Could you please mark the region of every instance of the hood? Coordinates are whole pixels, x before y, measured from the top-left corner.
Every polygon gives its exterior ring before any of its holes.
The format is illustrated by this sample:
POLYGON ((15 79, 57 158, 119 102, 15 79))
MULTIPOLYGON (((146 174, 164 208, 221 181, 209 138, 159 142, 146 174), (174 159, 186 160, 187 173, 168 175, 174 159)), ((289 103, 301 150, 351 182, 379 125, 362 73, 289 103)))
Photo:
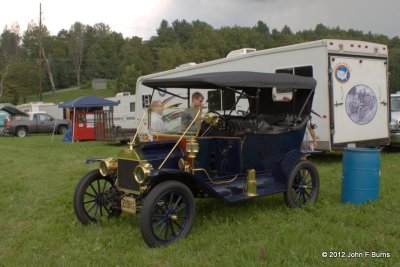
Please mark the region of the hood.
MULTIPOLYGON (((176 141, 159 141, 155 142, 148 142, 140 144, 134 148, 139 155, 141 160, 145 160, 152 165, 153 169, 158 169, 161 164, 171 151, 176 143, 176 141)), ((163 168, 167 168, 176 169, 178 168, 178 160, 183 157, 184 159, 185 154, 180 146, 178 145, 171 154, 167 161, 163 166, 163 168)))

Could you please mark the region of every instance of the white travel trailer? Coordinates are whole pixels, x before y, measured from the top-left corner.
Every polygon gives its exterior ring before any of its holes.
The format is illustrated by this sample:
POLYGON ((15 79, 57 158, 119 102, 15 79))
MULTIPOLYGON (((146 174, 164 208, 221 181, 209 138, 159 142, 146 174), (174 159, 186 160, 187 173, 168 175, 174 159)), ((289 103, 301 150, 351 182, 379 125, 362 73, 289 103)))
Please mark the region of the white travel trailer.
MULTIPOLYGON (((115 97, 110 97, 106 99, 113 101, 118 102, 118 105, 113 107, 113 120, 114 126, 123 129, 135 129, 137 124, 136 125, 135 106, 135 96, 130 94, 129 92, 121 92, 117 93, 115 97)), ((109 109, 109 107, 104 107, 105 111, 109 109)))
MULTIPOLYGON (((157 99, 172 104, 188 105, 190 101, 187 95, 181 95, 180 91, 175 91, 175 96, 159 91, 155 92, 141 83, 144 78, 168 78, 212 72, 235 71, 250 71, 276 73, 291 73, 297 75, 312 77, 317 80, 317 85, 313 105, 312 123, 316 125, 317 145, 318 150, 332 151, 340 149, 344 146, 381 146, 389 143, 389 112, 388 65, 388 50, 386 45, 360 41, 348 40, 321 40, 311 42, 257 51, 249 50, 245 54, 243 49, 236 53, 230 53, 230 57, 199 64, 190 64, 171 70, 140 77, 137 82, 136 95, 137 118, 140 118, 144 108, 148 107, 151 101, 157 99), (184 100, 178 97, 187 97, 184 100)), ((208 108, 218 109, 230 106, 223 101, 226 97, 222 97, 221 105, 210 107, 210 103, 216 101, 209 101, 216 92, 208 92, 205 97, 208 102, 208 108)), ((240 100, 236 110, 247 110, 245 102, 240 100)))
POLYGON ((57 119, 64 119, 64 117, 63 110, 58 107, 58 104, 49 103, 37 102, 29 102, 31 103, 27 103, 16 106, 21 110, 25 112, 42 113, 46 113, 57 119))

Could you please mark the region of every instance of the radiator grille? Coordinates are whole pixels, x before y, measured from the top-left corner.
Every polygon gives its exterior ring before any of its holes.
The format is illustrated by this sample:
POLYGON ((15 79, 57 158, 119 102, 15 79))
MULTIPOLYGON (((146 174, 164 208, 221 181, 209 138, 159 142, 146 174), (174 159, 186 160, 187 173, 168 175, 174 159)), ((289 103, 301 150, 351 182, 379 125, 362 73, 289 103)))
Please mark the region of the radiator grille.
POLYGON ((129 160, 123 159, 118 159, 118 186, 122 189, 127 189, 137 191, 139 191, 140 187, 140 185, 135 181, 134 176, 133 172, 135 168, 139 163, 138 161, 129 160))

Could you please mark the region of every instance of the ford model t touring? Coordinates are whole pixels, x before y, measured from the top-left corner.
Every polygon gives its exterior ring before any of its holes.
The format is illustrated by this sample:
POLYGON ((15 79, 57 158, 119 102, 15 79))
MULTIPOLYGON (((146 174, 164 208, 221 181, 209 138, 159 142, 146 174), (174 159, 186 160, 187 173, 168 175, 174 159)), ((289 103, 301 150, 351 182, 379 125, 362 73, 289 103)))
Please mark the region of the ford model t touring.
POLYGON ((201 74, 177 78, 149 79, 142 83, 149 87, 170 94, 175 97, 186 97, 173 93, 176 88, 187 88, 187 96, 194 90, 214 89, 239 95, 229 111, 209 110, 204 116, 201 110, 172 108, 165 108, 156 115, 154 110, 149 109, 143 116, 136 134, 131 141, 128 148, 123 150, 115 158, 93 159, 87 161, 92 162, 99 161, 99 167, 83 176, 76 188, 74 199, 74 209, 79 220, 84 224, 95 223, 107 218, 120 215, 121 211, 140 213, 140 229, 145 242, 150 246, 159 246, 174 242, 188 235, 191 230, 195 216, 195 198, 213 197, 229 203, 277 193, 284 193, 285 203, 291 207, 303 207, 313 203, 317 199, 319 188, 319 175, 313 164, 307 160, 301 146, 307 124, 310 118, 311 106, 316 83, 314 79, 286 74, 276 74, 249 72, 220 72, 201 74), (248 99, 248 110, 236 111, 235 106, 239 99, 248 99), (189 114, 191 118, 189 123, 183 125, 181 120, 189 114), (277 93, 284 90, 284 97, 277 99, 277 93), (154 119, 162 119, 155 128, 154 119))

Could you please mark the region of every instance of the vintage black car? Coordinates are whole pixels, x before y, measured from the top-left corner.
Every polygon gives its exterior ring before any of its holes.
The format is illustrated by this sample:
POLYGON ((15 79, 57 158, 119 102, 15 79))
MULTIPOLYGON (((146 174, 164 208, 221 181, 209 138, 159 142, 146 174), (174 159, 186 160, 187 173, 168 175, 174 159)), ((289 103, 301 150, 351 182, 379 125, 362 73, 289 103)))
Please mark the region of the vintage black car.
POLYGON ((115 158, 91 159, 87 162, 100 162, 100 167, 84 175, 78 184, 74 196, 74 209, 79 220, 84 224, 94 223, 118 215, 123 211, 140 214, 140 229, 145 242, 152 247, 169 244, 187 236, 191 230, 195 216, 195 198, 213 197, 229 203, 277 193, 284 193, 284 200, 289 207, 304 207, 316 201, 319 190, 319 175, 314 165, 306 159, 308 153, 301 151, 301 146, 307 124, 310 118, 312 102, 316 81, 312 78, 296 76, 289 74, 277 74, 249 72, 220 72, 193 75, 184 77, 163 79, 148 79, 142 83, 149 87, 172 95, 174 88, 187 88, 189 92, 211 89, 234 92, 249 100, 249 109, 240 113, 229 111, 221 112, 210 110, 203 116, 201 109, 192 112, 193 118, 189 125, 182 127, 181 119, 188 110, 164 108, 162 115, 164 125, 162 129, 152 129, 152 113, 150 109, 143 115, 138 131, 130 143, 128 148, 121 151, 115 158), (272 93, 278 90, 284 90, 289 96, 277 101, 272 93))

